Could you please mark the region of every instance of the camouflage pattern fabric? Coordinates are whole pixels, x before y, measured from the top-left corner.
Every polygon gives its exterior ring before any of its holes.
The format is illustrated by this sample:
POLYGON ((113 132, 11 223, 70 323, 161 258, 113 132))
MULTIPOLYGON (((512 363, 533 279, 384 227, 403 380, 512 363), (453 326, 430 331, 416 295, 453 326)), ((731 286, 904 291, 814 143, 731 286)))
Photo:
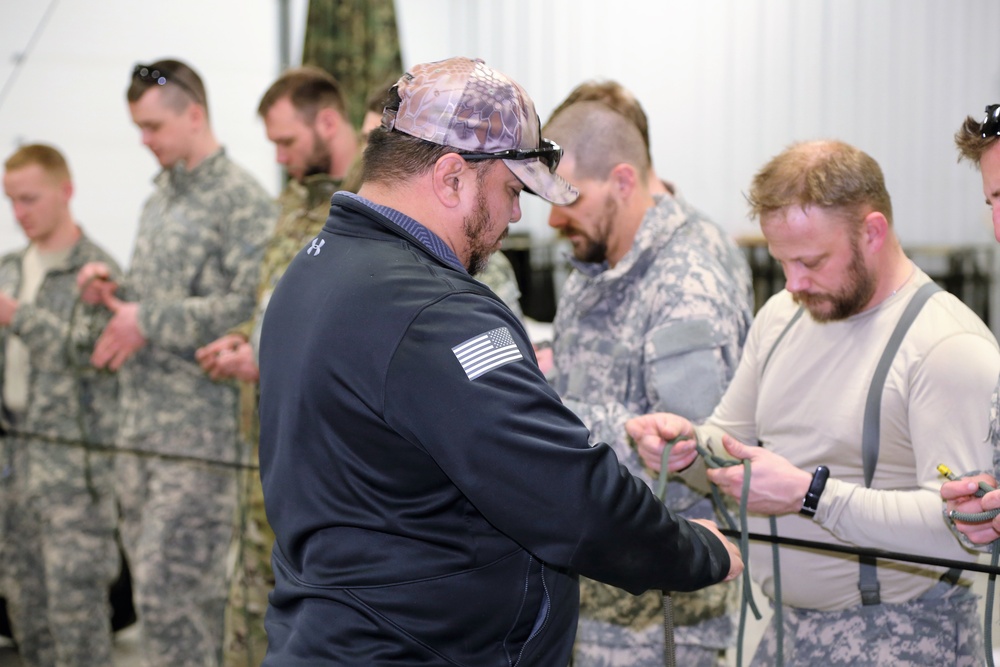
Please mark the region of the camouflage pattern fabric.
MULTIPOLYGON (((228 554, 233 531, 233 517, 236 510, 236 475, 232 470, 208 462, 200 463, 121 453, 116 458, 115 467, 122 510, 122 539, 132 567, 135 605, 142 623, 141 647, 145 664, 151 667, 173 667, 179 665, 218 665, 221 661, 223 629, 229 567, 228 554)), ((140 445, 163 448, 179 437, 194 445, 210 444, 231 434, 209 428, 193 427, 149 435, 140 445)))
POLYGON ((523 320, 523 314, 519 300, 521 295, 514 270, 509 260, 501 251, 497 251, 491 257, 486 269, 479 274, 475 278, 489 287, 511 310, 518 318, 523 320))
MULTIPOLYGON (((578 630, 595 639, 589 651, 577 645, 572 667, 583 665, 606 667, 632 667, 636 665, 664 665, 663 635, 664 631, 662 611, 658 623, 646 629, 635 641, 628 642, 635 637, 623 637, 612 624, 581 617, 578 630)), ((685 667, 723 667, 725 663, 725 650, 685 643, 675 645, 676 664, 685 667)), ((720 587, 728 591, 732 587, 720 587)))
POLYGON ((993 448, 993 457, 994 477, 1000 481, 1000 379, 998 379, 998 383, 991 400, 990 423, 990 437, 993 448))
MULTIPOLYGON (((609 443, 629 470, 652 487, 653 482, 627 437, 624 426, 630 417, 656 411, 675 412, 696 421, 708 417, 734 374, 752 317, 750 270, 738 248, 726 233, 681 200, 664 195, 646 214, 630 250, 614 268, 577 262, 563 289, 554 324, 554 369, 550 381, 565 403, 590 427, 593 441, 609 443)), ((637 597, 599 582, 581 580, 581 616, 573 665, 617 665, 631 655, 631 665, 663 665, 662 597, 658 590, 637 597)), ((674 595, 675 641, 680 646, 699 647, 709 665, 732 643, 733 582, 693 593, 674 595)), ((668 484, 666 505, 686 518, 716 518, 710 499, 677 480, 668 484)))
POLYGON ((148 341, 120 370, 122 425, 121 437, 127 442, 160 431, 196 425, 209 425, 232 430, 233 437, 204 449, 179 441, 170 443, 162 453, 236 461, 240 453, 235 446, 237 391, 233 384, 213 382, 201 371, 193 353, 252 315, 264 248, 278 214, 271 199, 251 175, 227 158, 222 148, 188 172, 181 164, 156 176, 156 190, 144 205, 129 271, 123 289, 125 299, 140 302, 139 323, 148 341))
MULTIPOLYGON (((111 315, 104 309, 80 303, 75 280, 79 269, 89 261, 104 261, 117 277, 119 270, 113 259, 84 236, 70 251, 63 264, 48 271, 32 304, 21 304, 10 326, 0 329, 0 369, 8 335, 18 336, 29 348, 31 362, 28 403, 22 414, 4 416, 6 434, 0 441, 3 470, 0 482, 3 522, 4 591, 22 663, 30 667, 50 665, 103 667, 111 663, 111 611, 108 601, 109 588, 120 571, 111 455, 87 448, 87 443, 105 445, 114 441, 118 385, 114 375, 91 367, 89 360, 93 345, 111 315)), ((19 294, 23 251, 0 257, 0 290, 12 295, 19 294)))
MULTIPOLYGON (((408 70, 395 86, 400 102, 398 108, 385 110, 382 122, 385 129, 404 133, 435 144, 491 154, 513 149, 530 150, 543 148, 539 119, 531 99, 520 85, 505 75, 487 66, 482 60, 457 57, 436 62, 417 65, 408 70)), ((501 160, 527 190, 553 204, 570 204, 578 197, 578 191, 550 169, 553 154, 542 151, 537 158, 501 160)))
MULTIPOLYGON (((309 0, 302 56, 303 64, 318 66, 331 74, 349 91, 367 91, 400 74, 403 70, 394 4, 393 0, 309 0)), ((359 127, 365 114, 365 98, 361 95, 347 97, 345 101, 352 126, 359 127)))
MULTIPOLYGON (((237 523, 237 565, 230 584, 226 615, 224 664, 228 667, 258 667, 268 649, 263 619, 268 603, 267 597, 275 584, 270 559, 275 537, 266 517, 259 472, 255 469, 240 474, 240 507, 237 523)), ((262 320, 267 301, 292 258, 316 236, 327 220, 332 195, 339 184, 323 173, 305 178, 302 183, 291 181, 279 198, 281 215, 265 251, 257 294, 258 304, 255 317, 234 329, 251 339, 257 323, 262 320)), ((258 385, 241 383, 241 432, 253 448, 252 459, 256 463, 259 440, 259 425, 257 411, 258 385)))
POLYGON ((141 459, 128 455, 120 459, 120 482, 129 492, 122 494, 122 529, 132 571, 145 655, 149 665, 207 665, 221 662, 226 585, 226 561, 236 504, 236 472, 201 461, 245 462, 250 454, 238 439, 238 390, 234 383, 210 381, 195 360, 194 352, 252 315, 263 252, 277 213, 271 199, 250 174, 233 163, 221 149, 188 171, 181 164, 156 176, 156 189, 143 208, 128 276, 123 286, 124 299, 139 302, 139 323, 149 342, 120 369, 122 425, 120 439, 125 449, 153 454, 141 459), (188 459, 159 459, 160 454, 188 459))
MULTIPOLYGON (((806 667, 841 665, 855 667, 925 667, 931 665, 947 665, 957 667, 972 667, 983 664, 984 649, 981 622, 978 615, 976 597, 964 587, 940 583, 918 599, 901 604, 883 604, 829 612, 783 607, 784 635, 783 657, 785 667, 806 667)), ((776 636, 773 616, 755 653, 752 665, 766 667, 776 664, 776 636)))

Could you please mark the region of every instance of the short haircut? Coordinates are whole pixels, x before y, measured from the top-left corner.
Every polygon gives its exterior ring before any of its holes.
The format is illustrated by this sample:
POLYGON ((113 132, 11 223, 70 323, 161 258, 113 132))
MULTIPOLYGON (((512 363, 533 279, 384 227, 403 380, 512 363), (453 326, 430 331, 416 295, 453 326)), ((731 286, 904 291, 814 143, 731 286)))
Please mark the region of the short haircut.
POLYGON ((126 95, 129 103, 136 103, 150 88, 159 87, 164 105, 178 113, 184 111, 191 102, 204 107, 207 118, 209 109, 206 89, 200 76, 187 64, 175 59, 163 59, 144 67, 151 71, 156 70, 160 71, 165 81, 161 84, 156 81, 138 77, 134 72, 126 95))
POLYGON ((602 81, 587 81, 580 84, 570 92, 566 99, 552 112, 551 118, 555 118, 564 109, 578 102, 591 101, 600 102, 605 104, 615 111, 621 114, 634 124, 639 131, 646 148, 647 158, 651 162, 648 118, 637 98, 627 89, 615 80, 604 80, 602 81))
POLYGON ((853 146, 836 140, 795 143, 773 158, 754 176, 747 199, 753 216, 758 218, 792 206, 802 207, 817 206, 859 221, 866 209, 881 212, 892 225, 892 206, 881 168, 872 157, 853 146))
POLYGON ((978 167, 984 153, 1000 140, 1000 135, 982 136, 982 123, 968 116, 954 136, 955 143, 959 153, 958 161, 967 160, 978 167))
POLYGON ((268 89, 262 97, 258 107, 258 113, 263 119, 277 101, 287 97, 295 109, 302 117, 306 123, 312 123, 321 108, 332 108, 346 118, 347 114, 343 93, 340 84, 332 75, 315 66, 304 66, 285 71, 268 89))
POLYGON ((5 171, 10 172, 25 168, 32 165, 39 165, 50 177, 59 182, 71 181, 71 177, 68 164, 61 152, 49 145, 43 144, 28 144, 20 147, 4 162, 5 171))
POLYGON ((560 145, 575 162, 575 176, 584 179, 606 180, 616 164, 625 163, 633 165, 644 183, 649 173, 650 165, 647 149, 638 129, 631 121, 602 102, 584 101, 563 107, 543 128, 542 135, 560 145))
MULTIPOLYGON (((389 184, 407 180, 424 173, 433 167, 439 158, 449 153, 462 154, 468 152, 448 146, 436 144, 398 131, 387 131, 380 126, 371 131, 363 154, 361 182, 384 183, 389 184)), ((479 175, 483 164, 496 164, 499 160, 468 161, 469 167, 479 175)))

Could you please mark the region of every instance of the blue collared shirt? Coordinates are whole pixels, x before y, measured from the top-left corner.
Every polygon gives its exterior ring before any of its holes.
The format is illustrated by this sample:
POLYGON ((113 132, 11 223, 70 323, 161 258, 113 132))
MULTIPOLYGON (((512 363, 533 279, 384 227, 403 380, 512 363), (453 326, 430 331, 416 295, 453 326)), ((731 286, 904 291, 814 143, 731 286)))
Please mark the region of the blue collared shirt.
POLYGON ((416 220, 390 207, 378 204, 352 192, 342 191, 338 194, 346 196, 368 207, 382 215, 414 237, 429 251, 441 260, 458 269, 467 273, 466 269, 452 249, 436 234, 416 220))

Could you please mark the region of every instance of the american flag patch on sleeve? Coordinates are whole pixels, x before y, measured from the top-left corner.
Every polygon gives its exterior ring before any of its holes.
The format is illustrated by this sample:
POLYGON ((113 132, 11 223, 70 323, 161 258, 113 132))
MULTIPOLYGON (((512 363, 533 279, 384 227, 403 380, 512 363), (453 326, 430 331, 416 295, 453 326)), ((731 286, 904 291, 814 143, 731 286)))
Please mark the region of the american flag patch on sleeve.
POLYGON ((452 348, 453 352, 470 380, 474 380, 482 375, 503 365, 517 361, 523 358, 507 327, 500 327, 472 338, 452 348))

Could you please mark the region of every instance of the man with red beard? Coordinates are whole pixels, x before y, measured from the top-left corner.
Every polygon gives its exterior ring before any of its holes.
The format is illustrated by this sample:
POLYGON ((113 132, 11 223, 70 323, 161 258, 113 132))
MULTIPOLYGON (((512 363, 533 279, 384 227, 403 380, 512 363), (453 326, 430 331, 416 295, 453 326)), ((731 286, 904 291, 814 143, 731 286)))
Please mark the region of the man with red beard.
MULTIPOLYGON (((627 425, 646 464, 659 471, 664 442, 681 435, 694 437, 716 454, 750 462, 749 530, 768 532, 768 515, 775 515, 778 535, 834 545, 885 549, 973 563, 977 555, 960 544, 944 516, 937 465, 945 461, 962 474, 990 467, 989 400, 1000 366, 997 343, 987 327, 958 298, 940 290, 905 255, 893 230, 891 203, 879 164, 859 149, 835 140, 794 144, 766 164, 753 179, 748 198, 772 254, 785 270, 786 289, 770 299, 755 317, 737 373, 718 406, 705 423, 696 427, 678 415, 653 413, 627 425)), ((828 552, 780 546, 781 603, 755 654, 754 665, 774 665, 780 649, 786 665, 981 665, 983 646, 975 598, 957 572, 940 567, 859 560, 828 552), (784 640, 779 650, 777 621, 781 617, 784 640)), ((752 544, 753 576, 773 601, 778 580, 768 544, 752 544)), ((691 439, 673 447, 667 467, 691 477, 706 476, 691 439)), ((741 465, 708 470, 707 477, 729 496, 740 498, 745 469, 741 465)))
MULTIPOLYGON (((590 429, 593 442, 608 442, 631 472, 651 487, 655 484, 630 442, 624 426, 630 418, 656 411, 676 412, 696 421, 709 416, 735 372, 752 317, 750 270, 739 249, 727 233, 679 197, 669 193, 654 195, 650 188, 650 162, 646 145, 635 123, 602 101, 584 101, 560 107, 543 131, 565 150, 557 172, 581 192, 577 202, 551 209, 549 224, 572 242, 574 269, 563 287, 555 316, 550 383, 564 401, 590 429)), ((582 667, 626 664, 635 667, 657 667, 665 664, 662 600, 659 590, 636 595, 590 579, 581 579, 581 610, 573 664, 582 667)), ((694 667, 715 667, 733 640, 733 586, 718 586, 673 596, 677 663, 694 667)), ((679 482, 668 487, 665 505, 687 518, 715 518, 709 494, 679 482)))

